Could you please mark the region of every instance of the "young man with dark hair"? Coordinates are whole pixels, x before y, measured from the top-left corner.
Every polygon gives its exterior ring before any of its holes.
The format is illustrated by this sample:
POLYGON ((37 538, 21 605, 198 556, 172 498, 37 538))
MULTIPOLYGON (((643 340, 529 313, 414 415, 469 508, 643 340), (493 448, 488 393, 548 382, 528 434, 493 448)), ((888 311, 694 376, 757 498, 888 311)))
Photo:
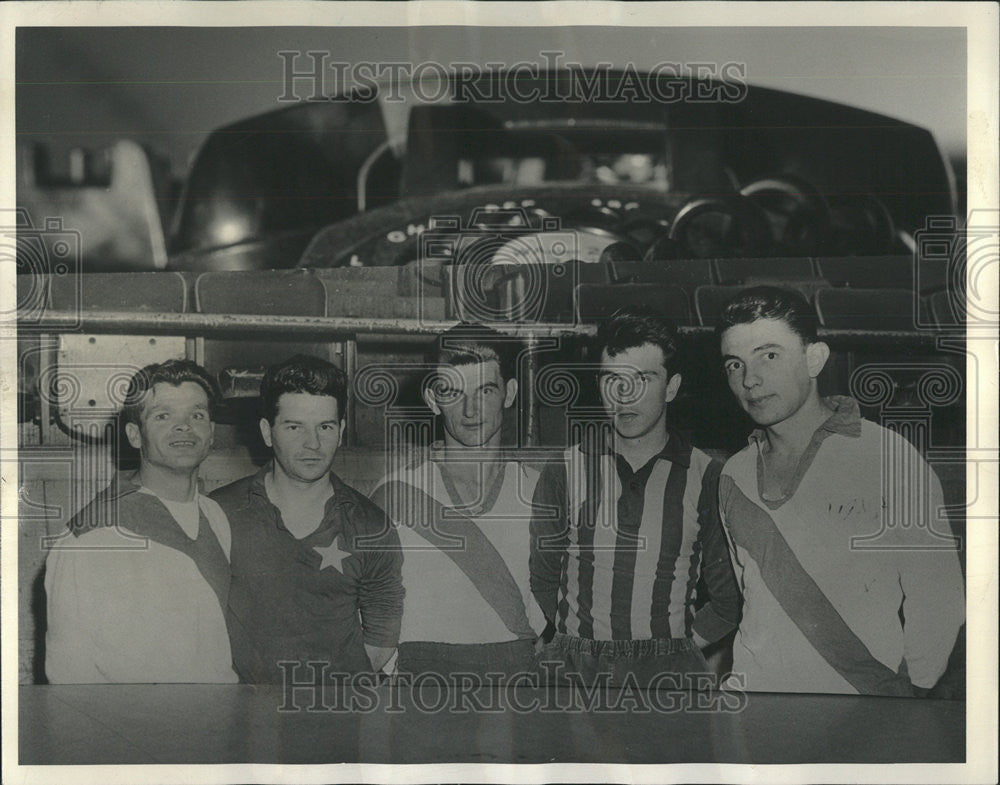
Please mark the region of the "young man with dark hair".
POLYGON ((600 326, 594 349, 599 362, 598 380, 602 402, 610 421, 594 437, 566 450, 562 460, 546 465, 537 484, 531 530, 531 589, 550 623, 541 659, 547 669, 560 664, 572 680, 653 687, 689 687, 697 674, 712 674, 700 650, 728 634, 738 622, 739 599, 717 513, 717 480, 721 465, 689 442, 667 422, 667 410, 683 381, 676 369, 677 331, 669 321, 641 310, 622 310, 600 326), (696 586, 703 577, 710 601, 696 609, 696 586))
POLYGON ((211 448, 213 433, 211 410, 217 394, 214 382, 204 369, 189 361, 173 360, 143 368, 131 379, 122 413, 127 439, 141 453, 138 472, 118 472, 110 486, 69 523, 73 537, 57 540, 47 560, 45 578, 47 600, 46 673, 51 683, 134 682, 235 682, 224 614, 229 590, 230 525, 218 505, 198 492, 198 471, 211 448))
POLYGON ((742 292, 723 309, 717 328, 725 373, 732 393, 758 426, 747 447, 727 461, 720 480, 720 505, 746 607, 734 644, 733 672, 745 689, 765 691, 819 692, 909 695, 926 693, 942 675, 964 618, 963 582, 957 554, 943 510, 942 489, 935 474, 912 445, 896 433, 861 418, 857 402, 847 396, 820 397, 816 381, 830 354, 827 345, 818 339, 816 314, 799 294, 772 287, 755 287, 742 292))
POLYGON ((538 473, 503 454, 501 443, 504 412, 509 411, 517 395, 516 366, 519 344, 491 329, 477 325, 458 325, 438 337, 427 352, 422 390, 425 403, 440 419, 444 438, 422 451, 401 470, 391 470, 372 498, 384 506, 397 526, 404 553, 403 582, 407 592, 399 652, 399 672, 413 674, 431 672, 447 677, 456 673, 512 675, 533 670, 535 632, 545 624, 530 595, 528 575, 530 502, 538 473))
POLYGON ((261 384, 261 434, 275 457, 259 471, 211 494, 227 512, 233 527, 232 578, 228 616, 235 666, 242 680, 254 683, 321 682, 380 670, 393 654, 398 637, 403 598, 398 543, 381 510, 330 471, 342 437, 348 382, 343 372, 325 360, 299 354, 267 370, 261 384))

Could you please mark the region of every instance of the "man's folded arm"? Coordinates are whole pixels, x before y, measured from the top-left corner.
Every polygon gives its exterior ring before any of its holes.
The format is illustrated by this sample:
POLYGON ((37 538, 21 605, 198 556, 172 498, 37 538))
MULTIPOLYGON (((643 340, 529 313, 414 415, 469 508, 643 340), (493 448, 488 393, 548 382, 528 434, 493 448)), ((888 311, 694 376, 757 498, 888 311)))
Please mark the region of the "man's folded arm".
POLYGON ((558 592, 568 546, 568 522, 566 492, 565 467, 561 462, 550 462, 543 468, 533 496, 530 529, 530 585, 532 594, 549 623, 554 623, 557 616, 558 592))
POLYGON ((703 475, 703 486, 699 501, 700 535, 702 539, 702 573, 710 600, 696 613, 691 629, 699 643, 710 644, 720 639, 737 627, 740 619, 741 596, 732 567, 728 541, 723 530, 719 510, 718 481, 722 466, 714 460, 703 475))
POLYGON ((389 649, 389 654, 398 645, 405 592, 402 583, 402 554, 397 533, 393 527, 387 524, 386 528, 379 532, 378 547, 365 553, 363 559, 363 571, 359 580, 358 599, 365 645, 379 649, 389 649))

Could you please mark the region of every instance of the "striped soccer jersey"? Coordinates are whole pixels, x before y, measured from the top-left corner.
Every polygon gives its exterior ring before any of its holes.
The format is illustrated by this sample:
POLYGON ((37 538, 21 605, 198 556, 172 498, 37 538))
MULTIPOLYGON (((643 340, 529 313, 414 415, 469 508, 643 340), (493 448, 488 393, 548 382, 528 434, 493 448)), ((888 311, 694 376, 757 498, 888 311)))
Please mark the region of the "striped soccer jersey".
POLYGON ((739 597, 717 511, 717 485, 721 464, 688 443, 678 432, 670 430, 666 447, 635 473, 622 457, 613 453, 604 442, 568 448, 560 460, 544 467, 536 490, 532 520, 531 587, 540 607, 559 632, 593 640, 630 640, 688 638, 695 632, 709 642, 718 640, 737 625, 739 597), (703 575, 711 600, 697 611, 695 605, 697 584, 703 575))

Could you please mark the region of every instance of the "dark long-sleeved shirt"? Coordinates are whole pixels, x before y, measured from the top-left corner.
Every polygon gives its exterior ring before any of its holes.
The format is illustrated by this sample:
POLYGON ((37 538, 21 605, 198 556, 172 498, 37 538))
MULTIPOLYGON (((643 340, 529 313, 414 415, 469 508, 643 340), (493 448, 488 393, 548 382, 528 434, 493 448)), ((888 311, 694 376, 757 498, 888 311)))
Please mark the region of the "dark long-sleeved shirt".
POLYGON ((283 525, 279 509, 267 498, 263 479, 271 467, 266 465, 261 471, 215 491, 212 496, 226 512, 232 528, 231 582, 227 618, 235 667, 242 680, 253 683, 281 683, 285 677, 298 681, 371 671, 364 644, 388 648, 398 644, 404 592, 401 579, 402 558, 396 533, 380 508, 331 473, 334 494, 327 503, 323 519, 316 531, 299 540, 283 525), (302 668, 286 677, 289 666, 279 666, 282 661, 302 664, 302 668), (307 669, 307 661, 329 663, 323 677, 318 666, 307 669))
POLYGON ((695 632, 710 643, 722 637, 738 624, 740 599, 718 514, 717 488, 721 465, 671 429, 666 447, 635 473, 624 458, 612 452, 605 442, 568 448, 561 461, 550 462, 543 470, 535 491, 531 529, 531 589, 541 608, 559 632, 595 640, 633 640, 689 637, 695 632), (710 601, 695 611, 696 588, 703 575, 710 601))

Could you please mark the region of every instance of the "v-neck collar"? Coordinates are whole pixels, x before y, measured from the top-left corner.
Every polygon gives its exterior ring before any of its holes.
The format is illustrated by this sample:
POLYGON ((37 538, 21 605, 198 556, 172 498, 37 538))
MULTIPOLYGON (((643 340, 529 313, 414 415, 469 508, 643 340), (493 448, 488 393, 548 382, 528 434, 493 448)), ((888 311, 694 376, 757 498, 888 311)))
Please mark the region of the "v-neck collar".
POLYGON ((757 446, 756 474, 758 496, 769 509, 776 510, 792 498, 812 464, 824 440, 828 437, 835 434, 858 439, 861 434, 861 423, 860 408, 856 400, 848 396, 829 396, 822 399, 823 403, 832 410, 831 414, 816 430, 796 466, 795 473, 780 496, 775 499, 767 499, 763 496, 764 468, 762 447, 767 441, 764 429, 757 429, 750 435, 748 442, 757 446))
MULTIPOLYGON (((637 473, 657 460, 666 460, 686 468, 690 467, 693 449, 691 444, 679 431, 668 425, 667 430, 667 442, 661 450, 649 458, 645 464, 633 473, 637 473)), ((609 429, 600 433, 593 441, 581 442, 579 448, 585 455, 609 455, 626 460, 613 449, 613 436, 609 429)))
POLYGON ((495 477, 488 488, 480 504, 469 504, 463 501, 452 478, 447 469, 447 462, 438 459, 431 455, 431 459, 438 468, 445 490, 454 509, 472 517, 478 517, 491 512, 497 501, 505 480, 507 468, 507 464, 501 452, 499 468, 495 477))
MULTIPOLYGON (((328 475, 334 492, 325 502, 323 516, 319 525, 314 531, 299 541, 303 541, 320 532, 330 529, 337 521, 336 511, 342 507, 353 507, 356 503, 352 497, 352 490, 331 470, 328 475)), ((273 459, 266 463, 252 476, 247 488, 247 500, 248 506, 254 496, 261 497, 272 513, 274 524, 281 530, 291 533, 282 520, 280 510, 267 494, 265 480, 268 474, 273 471, 274 463, 273 459)))

